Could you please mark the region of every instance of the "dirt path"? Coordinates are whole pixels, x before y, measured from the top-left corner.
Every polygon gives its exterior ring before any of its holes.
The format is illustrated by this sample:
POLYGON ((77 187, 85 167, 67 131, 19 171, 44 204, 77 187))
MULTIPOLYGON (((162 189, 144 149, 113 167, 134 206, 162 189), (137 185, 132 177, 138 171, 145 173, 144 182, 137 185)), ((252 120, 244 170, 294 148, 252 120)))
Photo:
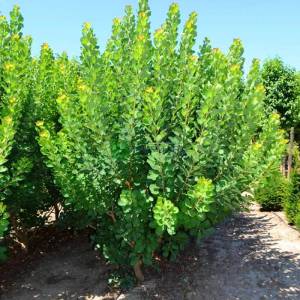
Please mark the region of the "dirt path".
POLYGON ((145 284, 119 296, 107 292, 106 280, 110 269, 91 251, 88 243, 80 240, 75 240, 63 246, 58 251, 47 254, 18 276, 14 285, 0 297, 4 300, 55 299, 132 299, 201 299, 216 300, 239 299, 243 300, 252 299, 300 299, 300 236, 299 232, 288 226, 284 220, 283 214, 266 213, 258 211, 256 206, 248 213, 242 213, 225 222, 217 228, 215 234, 203 241, 200 245, 191 247, 179 258, 178 263, 171 263, 165 266, 161 272, 156 274, 148 274, 145 284))

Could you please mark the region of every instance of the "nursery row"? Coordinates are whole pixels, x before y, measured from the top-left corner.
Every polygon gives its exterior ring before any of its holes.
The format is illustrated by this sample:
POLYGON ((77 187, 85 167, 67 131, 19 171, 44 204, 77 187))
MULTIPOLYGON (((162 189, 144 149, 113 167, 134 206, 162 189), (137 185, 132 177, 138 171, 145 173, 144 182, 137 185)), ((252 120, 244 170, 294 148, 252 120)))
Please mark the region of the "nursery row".
POLYGON ((266 61, 263 66, 262 73, 263 84, 266 90, 266 96, 264 102, 264 107, 266 114, 276 111, 280 113, 281 119, 281 127, 287 131, 287 137, 289 134, 289 145, 285 154, 283 157, 280 169, 276 167, 269 170, 268 174, 261 183, 255 194, 255 200, 260 203, 263 210, 285 210, 288 221, 300 228, 300 158, 299 154, 300 130, 300 74, 294 69, 287 65, 279 58, 274 58, 266 61))
POLYGON ((91 240, 108 261, 121 265, 133 265, 137 278, 142 279, 141 265, 152 265, 159 255, 173 259, 192 237, 200 238, 207 234, 215 224, 231 213, 247 206, 250 197, 271 168, 279 168, 286 145, 278 114, 272 113, 266 117, 263 106, 265 94, 258 60, 254 60, 247 77, 243 71, 243 48, 240 40, 235 40, 226 54, 212 47, 207 38, 195 51, 197 14, 191 13, 179 36, 180 14, 178 4, 171 5, 164 23, 152 36, 150 29, 150 12, 147 0, 140 0, 137 16, 130 7, 126 7, 124 17, 113 21, 112 34, 102 54, 90 24, 84 24, 82 31, 80 60, 70 60, 65 53, 56 57, 46 43, 42 46, 39 59, 31 56, 31 39, 22 35, 23 19, 17 6, 11 12, 9 20, 1 16, 0 23, 0 196, 0 237, 13 233, 24 248, 28 247, 28 233, 31 228, 45 225, 48 213, 54 208, 57 219, 77 228, 89 226, 95 230, 91 240))

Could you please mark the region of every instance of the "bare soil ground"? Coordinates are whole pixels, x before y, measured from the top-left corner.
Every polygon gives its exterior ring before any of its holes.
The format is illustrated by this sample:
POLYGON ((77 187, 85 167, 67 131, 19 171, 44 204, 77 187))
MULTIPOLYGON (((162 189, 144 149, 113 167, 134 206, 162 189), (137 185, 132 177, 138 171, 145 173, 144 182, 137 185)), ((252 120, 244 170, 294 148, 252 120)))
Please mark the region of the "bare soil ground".
POLYGON ((0 269, 0 276, 2 291, 0 299, 4 300, 55 299, 84 299, 88 300, 113 299, 194 299, 215 300, 239 299, 244 300, 251 299, 300 299, 300 236, 299 232, 287 224, 282 213, 260 212, 257 206, 253 206, 249 212, 238 214, 220 225, 213 235, 202 241, 201 245, 191 245, 178 259, 177 263, 168 263, 163 265, 161 271, 157 272, 150 271, 146 272, 146 282, 126 293, 114 292, 109 290, 107 286, 107 279, 111 268, 104 263, 91 248, 88 239, 84 239, 80 236, 63 241, 60 245, 34 258, 24 266, 18 267, 12 265, 10 270, 0 269))

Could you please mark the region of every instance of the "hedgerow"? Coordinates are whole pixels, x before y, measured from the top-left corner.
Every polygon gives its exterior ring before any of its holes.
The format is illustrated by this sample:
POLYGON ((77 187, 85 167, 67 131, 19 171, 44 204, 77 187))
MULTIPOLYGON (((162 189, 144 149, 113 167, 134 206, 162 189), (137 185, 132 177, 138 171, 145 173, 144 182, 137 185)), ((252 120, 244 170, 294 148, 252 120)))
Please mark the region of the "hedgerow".
POLYGON ((288 163, 288 170, 287 175, 290 180, 285 179, 276 172, 273 178, 269 174, 265 187, 261 186, 258 195, 258 201, 262 203, 263 208, 271 209, 280 208, 280 203, 283 205, 290 223, 296 223, 296 215, 300 215, 299 180, 299 165, 298 158, 299 154, 296 148, 293 144, 299 142, 300 98, 300 84, 299 77, 295 69, 288 66, 279 58, 275 58, 266 61, 263 66, 262 73, 263 83, 266 89, 265 106, 265 110, 267 114, 276 110, 281 116, 281 127, 289 131, 291 145, 288 153, 286 153, 286 161, 283 161, 282 168, 286 168, 285 164, 288 163), (294 170, 290 173, 293 166, 294 170))
POLYGON ((59 115, 56 100, 61 90, 68 86, 69 91, 72 92, 72 82, 76 81, 78 70, 78 64, 74 61, 70 61, 65 53, 55 58, 48 44, 44 44, 41 49, 40 57, 36 59, 31 58, 31 39, 22 35, 23 19, 18 7, 15 7, 11 13, 10 22, 6 21, 6 17, 1 17, 1 51, 0 55, 1 63, 1 106, 0 163, 1 217, 0 236, 3 236, 4 231, 13 233, 15 239, 20 243, 24 250, 28 251, 29 241, 28 231, 32 228, 38 228, 44 225, 52 208, 55 208, 56 218, 58 218, 58 204, 63 205, 63 201, 49 168, 45 164, 37 139, 36 122, 41 119, 45 120, 50 128, 56 131, 60 129, 58 121, 59 115))
POLYGON ((196 25, 197 15, 193 12, 185 24, 180 41, 179 36, 180 12, 177 4, 171 5, 165 22, 152 36, 150 32, 150 11, 147 0, 140 0, 137 18, 133 13, 132 8, 127 6, 124 18, 114 20, 111 37, 101 55, 94 32, 88 22, 83 26, 81 42, 82 46, 79 76, 73 90, 67 83, 62 89, 56 102, 59 116, 59 128, 54 128, 44 116, 37 124, 39 129, 39 143, 47 164, 51 168, 56 183, 65 199, 65 205, 81 216, 80 221, 95 228, 94 242, 109 262, 120 264, 133 265, 137 278, 142 279, 141 265, 152 265, 157 255, 173 258, 186 244, 190 236, 201 237, 227 215, 246 206, 249 201, 242 194, 253 191, 269 170, 277 164, 285 147, 283 133, 279 128, 279 116, 272 114, 266 120, 263 110, 265 93, 261 83, 259 62, 254 60, 247 78, 243 78, 243 48, 239 39, 234 41, 227 54, 212 48, 207 38, 200 47, 199 52, 194 51, 197 30, 196 25))
POLYGON ((17 146, 14 151, 17 153, 26 153, 30 158, 32 166, 31 171, 27 173, 24 181, 21 186, 13 190, 15 209, 22 224, 23 229, 43 225, 46 220, 46 216, 40 212, 48 211, 52 207, 56 207, 56 218, 58 218, 58 210, 57 205, 62 202, 59 192, 54 183, 52 174, 44 162, 37 140, 36 122, 41 119, 46 120, 50 127, 54 130, 59 130, 58 116, 58 112, 55 99, 57 98, 61 89, 73 79, 72 74, 69 69, 75 72, 76 66, 70 62, 65 54, 60 57, 55 58, 48 44, 44 44, 41 48, 40 57, 32 62, 32 70, 31 93, 24 109, 22 121, 23 127, 19 129, 16 138, 17 146))

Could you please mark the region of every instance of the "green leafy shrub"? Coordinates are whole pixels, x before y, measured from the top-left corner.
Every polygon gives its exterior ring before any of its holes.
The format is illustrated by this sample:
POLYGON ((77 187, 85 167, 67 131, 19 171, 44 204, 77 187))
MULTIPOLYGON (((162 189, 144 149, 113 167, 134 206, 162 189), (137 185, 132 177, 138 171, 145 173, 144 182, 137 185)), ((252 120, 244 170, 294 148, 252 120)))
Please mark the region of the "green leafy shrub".
POLYGON ((290 183, 291 190, 290 195, 290 197, 286 199, 283 203, 283 206, 288 220, 291 224, 295 224, 298 228, 299 226, 300 204, 300 161, 299 150, 298 145, 294 146, 293 155, 293 169, 291 174, 290 183))
MULTIPOLYGON (((5 17, 1 17, 0 24, 1 45, 0 56, 0 82, 1 86, 0 111, 1 120, 0 135, 0 201, 4 204, 1 208, 1 214, 3 218, 3 228, 8 229, 12 228, 18 242, 27 250, 28 244, 28 228, 44 225, 47 218, 45 212, 49 213, 51 206, 57 208, 57 204, 62 200, 54 181, 52 174, 44 162, 37 139, 38 133, 36 129, 36 122, 41 119, 45 120, 50 128, 55 131, 60 129, 58 121, 59 114, 56 101, 61 89, 68 90, 71 94, 77 81, 78 63, 74 61, 70 61, 65 54, 55 57, 47 44, 43 44, 39 59, 31 59, 31 39, 22 36, 23 19, 18 7, 15 7, 10 15, 10 23, 5 17), (9 218, 10 226, 6 226, 9 218)), ((4 236, 2 230, 0 236, 4 236)))
POLYGON ((300 176, 299 171, 297 168, 292 172, 291 179, 291 192, 290 196, 284 203, 284 209, 289 222, 292 224, 296 224, 296 218, 297 220, 299 213, 300 215, 300 176))
POLYGON ((299 222, 300 204, 299 205, 300 200, 300 194, 292 194, 290 198, 284 203, 284 209, 286 213, 288 221, 292 224, 296 224, 298 219, 299 222))
MULTIPOLYGON (((28 76, 30 67, 30 56, 31 38, 23 37, 21 32, 23 19, 17 6, 10 12, 10 22, 3 16, 0 17, 0 241, 8 228, 8 222, 10 210, 10 206, 13 201, 13 196, 10 188, 18 186, 25 173, 29 171, 31 167, 30 161, 26 155, 20 155, 17 157, 13 157, 12 153, 14 149, 16 133, 19 128, 25 101, 28 95, 29 87, 29 80, 28 76)), ((3 247, 0 251, 0 260, 3 256, 3 247)))
MULTIPOLYGON (((6 207, 0 201, 0 243, 1 241, 1 240, 8 228, 9 223, 8 219, 9 217, 7 212, 6 211, 6 207)), ((6 257, 5 249, 2 245, 2 247, 0 247, 0 262, 4 260, 6 257)))
POLYGON ((57 208, 58 203, 62 201, 60 194, 55 185, 52 174, 46 166, 37 141, 36 121, 44 119, 53 130, 59 130, 58 115, 56 101, 61 89, 67 86, 72 89, 71 81, 76 79, 77 65, 69 60, 65 54, 59 57, 55 58, 48 44, 44 44, 41 48, 40 57, 33 61, 31 68, 32 72, 31 85, 31 92, 26 102, 21 121, 23 125, 18 131, 16 135, 16 146, 13 150, 15 156, 26 154, 30 159, 32 166, 31 171, 27 173, 21 186, 13 189, 12 191, 14 195, 13 209, 23 229, 35 226, 42 226, 46 220, 44 212, 49 211, 51 207, 57 208))
POLYGON ((280 173, 279 168, 277 168, 270 172, 267 177, 263 180, 258 188, 255 193, 255 198, 257 202, 261 205, 262 210, 269 211, 277 211, 282 209, 284 203, 290 199, 291 193, 291 185, 288 179, 286 178, 280 173))
POLYGON ((298 213, 296 215, 295 220, 295 224, 298 229, 300 229, 300 206, 298 203, 298 213))
POLYGON ((178 36, 180 13, 177 4, 171 5, 166 21, 155 33, 153 39, 150 33, 150 12, 147 0, 140 0, 137 19, 133 13, 131 7, 127 7, 124 18, 114 20, 111 37, 104 52, 100 54, 96 38, 90 24, 86 23, 83 28, 80 75, 74 92, 65 88, 57 99, 60 127, 57 132, 46 119, 37 124, 40 132, 39 143, 67 205, 72 207, 73 211, 86 216, 86 225, 93 225, 97 229, 94 238, 98 248, 109 261, 118 264, 132 265, 138 278, 142 279, 141 264, 152 265, 157 254, 172 258, 182 249, 190 236, 202 237, 211 227, 233 211, 244 208, 248 202, 241 193, 250 190, 264 178, 268 169, 277 165, 285 146, 278 115, 272 114, 266 120, 263 111, 264 89, 261 83, 259 64, 255 59, 247 78, 243 80, 243 48, 239 40, 234 41, 228 53, 224 54, 218 49, 213 49, 206 38, 198 53, 194 53, 197 14, 192 13, 185 24, 180 42, 178 36))

